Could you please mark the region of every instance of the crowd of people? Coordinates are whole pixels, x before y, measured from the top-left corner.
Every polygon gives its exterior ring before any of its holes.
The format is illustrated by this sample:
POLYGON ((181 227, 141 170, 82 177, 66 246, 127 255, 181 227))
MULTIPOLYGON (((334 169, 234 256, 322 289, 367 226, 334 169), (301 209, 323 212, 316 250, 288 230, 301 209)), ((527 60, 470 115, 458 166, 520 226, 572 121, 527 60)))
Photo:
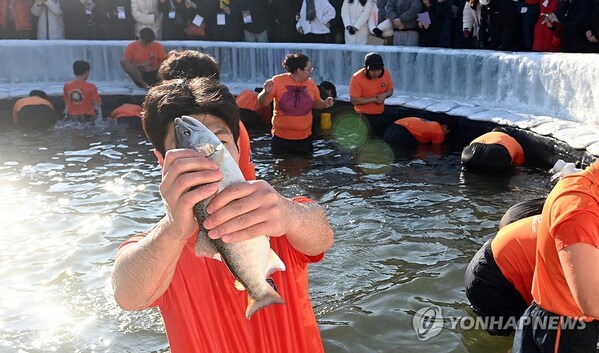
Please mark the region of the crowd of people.
POLYGON ((360 44, 387 44, 391 45, 517 51, 580 52, 599 53, 599 0, 338 0, 64 0, 0 0, 0 39, 93 39, 130 40, 140 37, 141 28, 152 28, 158 40, 188 40, 360 44))

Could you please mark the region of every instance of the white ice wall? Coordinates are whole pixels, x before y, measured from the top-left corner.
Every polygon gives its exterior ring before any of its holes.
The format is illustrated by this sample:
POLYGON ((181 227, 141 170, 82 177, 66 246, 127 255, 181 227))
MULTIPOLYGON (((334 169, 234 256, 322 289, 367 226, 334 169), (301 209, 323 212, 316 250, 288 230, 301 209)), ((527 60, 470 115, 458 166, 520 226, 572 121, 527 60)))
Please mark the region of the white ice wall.
MULTIPOLYGON (((470 51, 409 47, 266 43, 185 42, 163 42, 167 49, 192 48, 210 53, 220 62, 222 82, 249 87, 261 86, 265 79, 282 72, 281 61, 285 54, 292 52, 303 52, 311 58, 314 69, 313 78, 318 83, 325 79, 336 84, 341 94, 347 96, 347 88, 351 74, 362 66, 364 54, 373 50, 381 53, 396 85, 396 95, 420 97, 481 105, 491 109, 502 109, 538 115, 546 115, 563 120, 599 124, 599 54, 571 54, 511 53, 487 51, 470 51)), ((133 87, 121 69, 119 63, 128 41, 5 41, 0 41, 0 96, 26 95, 32 86, 49 87, 60 90, 63 82, 72 78, 71 64, 79 59, 90 61, 92 68, 90 81, 99 83, 100 87, 108 85, 133 87)))

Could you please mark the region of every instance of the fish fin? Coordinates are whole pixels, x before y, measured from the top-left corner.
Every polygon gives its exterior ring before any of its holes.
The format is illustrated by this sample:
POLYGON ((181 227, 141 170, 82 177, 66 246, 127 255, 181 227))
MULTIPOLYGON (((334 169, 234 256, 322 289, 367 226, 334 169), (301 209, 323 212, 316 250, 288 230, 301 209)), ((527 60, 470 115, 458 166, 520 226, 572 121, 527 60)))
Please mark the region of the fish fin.
POLYGON ((285 271, 286 267, 284 263, 272 249, 270 249, 270 251, 267 269, 265 276, 266 277, 268 277, 273 273, 277 271, 285 271))
POLYGON ((195 250, 195 255, 199 257, 201 256, 211 258, 217 260, 222 261, 222 257, 221 255, 211 242, 207 235, 204 231, 200 231, 196 239, 195 250))
POLYGON ((265 294, 259 298, 251 298, 248 292, 248 304, 246 310, 246 318, 249 320, 254 313, 261 309, 273 304, 285 304, 285 302, 281 296, 269 285, 267 290, 265 294))
POLYGON ((235 287, 238 291, 242 291, 246 290, 245 286, 238 280, 237 279, 234 281, 234 285, 235 287))

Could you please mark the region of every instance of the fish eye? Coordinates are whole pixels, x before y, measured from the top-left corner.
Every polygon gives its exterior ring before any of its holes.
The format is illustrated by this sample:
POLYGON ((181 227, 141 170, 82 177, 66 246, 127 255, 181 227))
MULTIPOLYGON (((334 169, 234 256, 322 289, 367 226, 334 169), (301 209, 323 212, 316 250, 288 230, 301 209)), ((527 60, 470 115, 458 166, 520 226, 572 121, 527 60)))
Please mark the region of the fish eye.
POLYGON ((191 136, 191 131, 188 129, 184 129, 186 130, 183 130, 182 134, 185 136, 191 136))

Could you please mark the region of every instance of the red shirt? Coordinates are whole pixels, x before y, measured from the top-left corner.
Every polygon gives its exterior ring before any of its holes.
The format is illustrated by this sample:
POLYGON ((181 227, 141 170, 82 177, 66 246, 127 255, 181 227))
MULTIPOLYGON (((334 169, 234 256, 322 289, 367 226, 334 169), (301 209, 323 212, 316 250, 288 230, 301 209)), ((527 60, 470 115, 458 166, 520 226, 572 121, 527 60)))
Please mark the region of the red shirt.
POLYGON ((584 171, 566 176, 559 181, 549 195, 545 203, 539 228, 537 242, 536 265, 533 278, 532 293, 536 303, 544 309, 559 315, 574 317, 583 316, 583 312, 574 299, 565 278, 558 252, 573 244, 582 243, 588 244, 599 248, 599 161, 596 161, 584 171))
POLYGON ((516 139, 505 133, 497 131, 493 131, 484 134, 473 140, 472 143, 493 144, 498 144, 504 146, 508 151, 510 155, 512 160, 512 164, 517 165, 522 165, 525 161, 523 149, 516 139))
POLYGON ((423 143, 442 144, 445 139, 445 134, 442 129, 441 125, 437 122, 415 117, 407 117, 395 121, 395 124, 405 127, 419 143, 423 143))
POLYGON ((125 103, 116 108, 111 112, 110 117, 116 120, 116 119, 130 117, 137 117, 141 119, 142 113, 142 108, 140 105, 125 103))
POLYGON ((43 98, 36 96, 25 97, 20 99, 16 101, 13 107, 12 114, 13 122, 16 126, 18 119, 18 113, 26 106, 36 106, 43 105, 47 106, 52 109, 54 109, 53 105, 47 100, 43 98))
POLYGON ((90 116, 96 116, 96 111, 93 105, 98 105, 102 103, 96 87, 94 84, 84 81, 76 80, 65 83, 63 90, 64 94, 63 95, 68 115, 73 116, 81 116, 85 115, 90 116))
POLYGON ((240 120, 239 125, 240 131, 238 139, 239 155, 239 165, 242 172, 246 180, 256 180, 255 167, 252 159, 250 141, 249 135, 243 123, 240 120))
MULTIPOLYGON (((394 87, 388 70, 384 70, 384 75, 380 78, 376 78, 368 79, 366 76, 366 71, 364 68, 354 73, 350 81, 350 97, 356 97, 369 98, 385 92, 394 87)), ((368 103, 369 104, 354 105, 354 110, 359 113, 370 114, 382 114, 384 111, 384 104, 368 103)))
MULTIPOLYGON (((271 275, 279 293, 285 301, 284 305, 272 305, 258 311, 249 320, 244 316, 247 303, 247 292, 235 290, 234 278, 223 262, 203 257, 196 257, 194 253, 195 237, 191 237, 182 252, 177 264, 173 278, 168 288, 152 306, 158 306, 163 317, 172 353, 208 352, 213 353, 323 353, 324 349, 308 293, 308 264, 322 260, 323 254, 312 257, 300 253, 291 246, 285 236, 270 238, 271 247, 285 264, 287 269, 283 272, 277 271, 271 275)), ((140 240, 144 236, 135 236, 120 246, 127 246, 140 240)), ((295 202, 311 202, 305 198, 298 198, 295 202)))
POLYGON ((153 59, 152 64, 157 70, 162 62, 166 59, 167 55, 164 47, 160 43, 155 41, 151 42, 148 46, 143 46, 140 40, 136 40, 127 46, 124 54, 124 58, 132 62, 136 66, 141 64, 147 61, 151 58, 153 59))

